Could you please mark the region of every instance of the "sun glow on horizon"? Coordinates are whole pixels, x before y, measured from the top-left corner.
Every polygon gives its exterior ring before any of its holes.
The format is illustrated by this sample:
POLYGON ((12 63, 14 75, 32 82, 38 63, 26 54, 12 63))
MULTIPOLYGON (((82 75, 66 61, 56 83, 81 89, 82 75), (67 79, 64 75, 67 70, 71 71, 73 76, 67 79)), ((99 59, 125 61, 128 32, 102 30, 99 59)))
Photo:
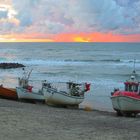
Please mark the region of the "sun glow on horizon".
POLYGON ((46 38, 42 37, 44 38, 37 38, 38 35, 36 34, 26 34, 28 35, 24 34, 18 34, 20 35, 16 34, 12 34, 10 35, 0 35, 0 42, 53 42, 54 40, 46 38))
POLYGON ((79 36, 74 38, 74 42, 90 42, 90 39, 88 38, 84 38, 79 36))
POLYGON ((128 35, 115 35, 110 33, 106 34, 102 33, 93 33, 87 34, 89 33, 73 34, 57 34, 48 36, 50 35, 47 34, 33 33, 31 34, 14 34, 0 35, 0 42, 140 42, 140 34, 128 35))
POLYGON ((17 39, 13 38, 9 39, 0 38, 0 42, 55 42, 53 40, 49 39, 17 39))

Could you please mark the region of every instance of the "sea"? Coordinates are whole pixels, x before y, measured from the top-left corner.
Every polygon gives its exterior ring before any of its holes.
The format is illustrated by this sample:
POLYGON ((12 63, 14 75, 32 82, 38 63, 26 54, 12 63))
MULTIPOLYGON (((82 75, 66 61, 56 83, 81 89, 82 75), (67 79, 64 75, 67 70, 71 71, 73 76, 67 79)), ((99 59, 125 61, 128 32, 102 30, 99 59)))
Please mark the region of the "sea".
MULTIPOLYGON (((28 72, 32 70, 30 77, 30 81, 32 85, 36 88, 38 88, 42 80, 46 80, 52 82, 66 82, 70 81, 79 82, 86 82, 91 84, 91 90, 85 94, 85 99, 80 105, 81 108, 87 107, 87 106, 93 109, 105 111, 113 111, 112 104, 110 99, 111 93, 115 88, 123 89, 124 87, 123 82, 128 79, 135 67, 136 72, 140 75, 140 43, 0 43, 0 63, 7 62, 12 62, 24 64, 26 66, 25 70, 28 72), (133 63, 135 59, 135 64, 133 63)), ((17 68, 15 69, 0 69, 0 83, 6 87, 10 87, 15 88, 18 84, 18 77, 21 77, 23 74, 23 68, 17 68)))

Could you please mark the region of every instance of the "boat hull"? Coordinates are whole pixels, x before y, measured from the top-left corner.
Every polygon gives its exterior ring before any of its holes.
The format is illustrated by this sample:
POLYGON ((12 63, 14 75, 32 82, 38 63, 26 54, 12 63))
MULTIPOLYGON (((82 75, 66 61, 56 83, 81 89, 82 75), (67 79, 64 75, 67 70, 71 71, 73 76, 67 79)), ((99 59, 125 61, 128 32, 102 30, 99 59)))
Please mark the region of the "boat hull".
POLYGON ((54 105, 70 106, 77 106, 84 100, 84 96, 71 96, 70 94, 61 92, 53 91, 55 92, 51 91, 48 91, 46 90, 42 93, 44 93, 45 100, 47 104, 54 105))
POLYGON ((35 101, 45 101, 44 96, 43 94, 34 92, 31 92, 26 89, 18 87, 16 89, 18 97, 18 99, 21 99, 35 101))
POLYGON ((16 89, 7 88, 0 86, 0 97, 4 98, 9 99, 17 100, 18 98, 17 94, 16 89))
POLYGON ((118 111, 127 112, 135 112, 140 113, 140 99, 135 98, 126 96, 113 96, 112 98, 111 96, 112 103, 114 110, 118 111))

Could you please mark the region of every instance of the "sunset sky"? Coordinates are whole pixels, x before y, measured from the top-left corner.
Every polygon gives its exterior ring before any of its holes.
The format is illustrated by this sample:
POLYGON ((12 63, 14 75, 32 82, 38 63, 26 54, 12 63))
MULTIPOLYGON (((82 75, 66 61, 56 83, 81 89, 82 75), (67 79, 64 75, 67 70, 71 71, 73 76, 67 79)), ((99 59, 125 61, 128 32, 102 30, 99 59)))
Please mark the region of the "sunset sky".
POLYGON ((140 0, 0 0, 0 42, 61 42, 140 42, 140 0))

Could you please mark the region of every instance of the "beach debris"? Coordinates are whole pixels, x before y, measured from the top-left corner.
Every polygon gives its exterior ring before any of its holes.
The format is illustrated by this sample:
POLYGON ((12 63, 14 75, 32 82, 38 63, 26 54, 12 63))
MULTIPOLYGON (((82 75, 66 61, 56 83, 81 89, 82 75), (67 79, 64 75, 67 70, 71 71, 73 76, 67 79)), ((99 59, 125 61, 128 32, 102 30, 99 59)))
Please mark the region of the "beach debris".
POLYGON ((84 109, 84 111, 93 111, 92 107, 88 106, 85 106, 84 109))

